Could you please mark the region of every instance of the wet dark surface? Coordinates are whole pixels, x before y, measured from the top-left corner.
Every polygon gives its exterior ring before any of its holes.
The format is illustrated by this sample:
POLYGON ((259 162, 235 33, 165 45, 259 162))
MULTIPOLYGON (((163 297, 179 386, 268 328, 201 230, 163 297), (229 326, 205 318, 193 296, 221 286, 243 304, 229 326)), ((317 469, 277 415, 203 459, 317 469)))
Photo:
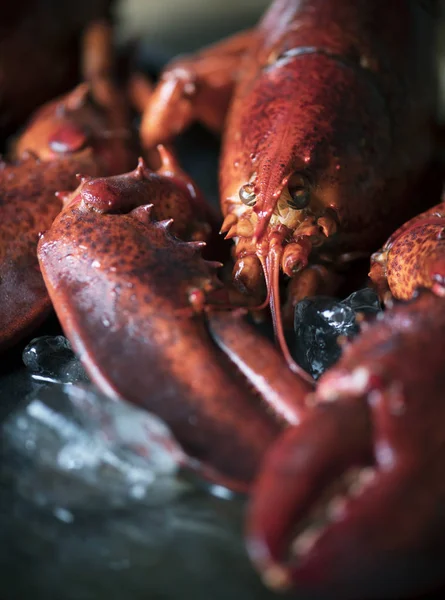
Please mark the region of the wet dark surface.
POLYGON ((151 439, 147 434, 148 420, 144 415, 145 426, 141 427, 141 418, 133 408, 119 408, 112 436, 109 421, 106 437, 98 424, 117 406, 90 392, 90 405, 80 412, 72 401, 75 395, 84 400, 85 388, 32 382, 23 371, 2 381, 2 400, 8 384, 21 394, 32 388, 32 396, 26 401, 19 401, 2 425, 0 493, 0 564, 2 599, 55 598, 62 600, 141 598, 266 598, 270 596, 262 587, 249 565, 240 536, 243 512, 243 502, 226 498, 225 490, 214 488, 209 491, 180 477, 171 441, 163 446, 163 438, 169 438, 166 431, 159 432, 159 423, 151 439), (132 447, 138 427, 141 439, 132 447), (132 441, 122 430, 124 422, 132 441))

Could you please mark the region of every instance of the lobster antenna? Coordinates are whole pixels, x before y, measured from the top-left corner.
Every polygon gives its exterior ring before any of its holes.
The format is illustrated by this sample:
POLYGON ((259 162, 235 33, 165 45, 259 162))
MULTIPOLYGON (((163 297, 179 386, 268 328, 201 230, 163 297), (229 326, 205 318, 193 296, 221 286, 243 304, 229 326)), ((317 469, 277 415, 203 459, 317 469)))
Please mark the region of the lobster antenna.
POLYGON ((260 261, 263 269, 267 288, 267 296, 269 302, 276 342, 280 348, 287 363, 291 371, 309 383, 313 385, 313 378, 295 362, 291 355, 285 338, 282 319, 280 300, 279 283, 280 263, 282 251, 275 248, 272 254, 269 252, 266 258, 259 256, 260 261))

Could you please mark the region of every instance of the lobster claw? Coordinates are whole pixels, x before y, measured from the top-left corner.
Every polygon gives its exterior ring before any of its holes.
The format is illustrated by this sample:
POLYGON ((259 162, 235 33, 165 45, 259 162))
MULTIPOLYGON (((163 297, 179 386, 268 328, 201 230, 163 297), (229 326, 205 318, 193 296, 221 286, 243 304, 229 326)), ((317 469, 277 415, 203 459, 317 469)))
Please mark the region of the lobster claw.
POLYGON ((443 581, 445 546, 443 537, 445 489, 443 470, 445 463, 445 448, 442 353, 445 318, 441 316, 441 300, 428 292, 423 292, 413 302, 400 304, 353 343, 337 365, 321 379, 315 398, 317 404, 298 425, 285 432, 269 453, 253 494, 247 528, 248 548, 266 583, 277 590, 295 586, 300 593, 317 594, 316 598, 398 598, 424 592, 443 581), (425 346, 427 339, 433 345, 437 335, 437 355, 427 355, 425 346), (411 320, 416 315, 416 326, 411 320))
MULTIPOLYGON (((285 365, 275 348, 249 328, 242 328, 229 313, 210 317, 212 330, 217 330, 220 343, 230 348, 233 337, 241 332, 248 344, 279 371, 286 370, 280 388, 265 390, 272 398, 276 411, 260 403, 257 395, 233 366, 225 352, 219 349, 209 335, 206 305, 213 292, 222 285, 216 274, 219 263, 204 260, 201 254, 203 242, 175 237, 175 226, 187 209, 185 191, 169 177, 149 172, 141 162, 138 168, 125 174, 82 181, 50 228, 40 239, 38 250, 39 261, 48 292, 65 333, 94 383, 110 397, 126 399, 155 413, 165 421, 189 458, 184 466, 219 484, 241 492, 247 491, 269 446, 281 430, 288 415, 300 415, 295 397, 304 397, 307 387, 287 373, 285 365)), ((256 373, 257 361, 243 365, 260 384, 263 372, 256 373)))
POLYGON ((276 589, 296 587, 300 593, 316 593, 318 598, 398 598, 405 593, 411 593, 415 585, 419 592, 439 578, 445 554, 431 542, 437 510, 437 495, 433 486, 422 487, 421 479, 425 479, 424 465, 399 462, 387 470, 368 461, 370 424, 361 406, 328 406, 321 414, 314 413, 302 426, 289 429, 281 438, 267 458, 264 470, 255 488, 248 524, 248 547, 251 556, 262 572, 265 584, 276 589))
MULTIPOLYGON (((341 492, 346 486, 347 476, 354 469, 360 473, 360 467, 369 464, 370 448, 369 440, 370 422, 362 404, 324 404, 315 408, 299 426, 288 429, 274 446, 266 458, 262 474, 256 483, 250 508, 247 529, 248 548, 253 560, 259 567, 266 584, 276 589, 284 589, 297 583, 302 588, 316 588, 334 583, 327 580, 345 570, 332 567, 332 560, 343 556, 343 552, 338 553, 338 546, 344 547, 345 541, 344 531, 338 535, 335 517, 342 509, 344 502, 341 492)), ((349 583, 350 575, 348 567, 345 574, 349 583)), ((349 551, 345 557, 349 561, 349 551)))

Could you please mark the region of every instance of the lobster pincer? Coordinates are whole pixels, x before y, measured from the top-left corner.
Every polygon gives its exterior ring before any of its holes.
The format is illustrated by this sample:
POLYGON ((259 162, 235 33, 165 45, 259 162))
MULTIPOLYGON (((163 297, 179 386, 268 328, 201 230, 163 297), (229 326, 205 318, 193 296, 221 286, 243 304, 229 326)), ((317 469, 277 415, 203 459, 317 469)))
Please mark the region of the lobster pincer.
POLYGON ((267 456, 251 501, 247 531, 250 554, 263 574, 265 582, 277 589, 294 586, 301 592, 316 592, 327 598, 398 598, 422 592, 443 581, 445 514, 445 484, 443 476, 445 461, 444 401, 445 315, 443 300, 428 290, 422 290, 411 301, 399 303, 366 328, 356 340, 347 345, 338 364, 322 376, 315 394, 306 399, 314 407, 298 426, 286 431, 267 456))

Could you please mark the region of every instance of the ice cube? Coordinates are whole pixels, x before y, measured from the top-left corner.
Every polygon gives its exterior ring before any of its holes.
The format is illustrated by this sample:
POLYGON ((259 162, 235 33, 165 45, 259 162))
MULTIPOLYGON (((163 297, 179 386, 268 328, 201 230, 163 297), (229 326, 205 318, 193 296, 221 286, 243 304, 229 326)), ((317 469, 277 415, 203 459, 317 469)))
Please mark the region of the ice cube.
POLYGON ((351 338, 359 332, 359 325, 356 320, 357 313, 362 313, 369 316, 377 313, 381 309, 376 293, 368 287, 353 293, 343 301, 334 298, 321 296, 312 298, 307 298, 299 302, 295 309, 295 319, 294 323, 295 337, 292 352, 297 363, 310 373, 314 378, 318 379, 324 371, 335 363, 341 355, 341 347, 338 343, 339 336, 351 338))
POLYGON ((0 571, 2 584, 9 598, 58 598, 66 600, 101 598, 109 600, 159 598, 170 600, 185 598, 222 600, 239 597, 245 600, 272 600, 275 596, 264 587, 247 559, 242 534, 245 506, 242 498, 231 495, 229 502, 219 485, 212 495, 184 484, 177 475, 180 451, 163 424, 157 419, 122 403, 108 400, 87 387, 51 384, 32 396, 27 403, 18 406, 2 427, 0 497, 0 571), (146 492, 141 502, 138 493, 134 493, 135 485, 146 492))
POLYGON ((102 506, 106 503, 113 505, 125 503, 129 499, 156 502, 179 491, 175 478, 180 465, 185 459, 182 451, 171 435, 166 425, 157 417, 124 402, 112 400, 95 391, 91 386, 53 385, 38 390, 24 403, 18 406, 3 423, 3 439, 9 448, 28 460, 21 476, 20 487, 25 497, 31 497, 40 504, 49 504, 64 508, 95 504, 102 506))
POLYGON ((88 382, 88 377, 80 362, 75 355, 68 340, 63 336, 43 336, 32 340, 25 348, 22 355, 23 362, 35 380, 57 383, 69 383, 88 382))
POLYGON ((377 294, 372 288, 364 288, 353 293, 341 302, 352 308, 357 313, 361 312, 372 315, 381 311, 381 305, 377 294))

